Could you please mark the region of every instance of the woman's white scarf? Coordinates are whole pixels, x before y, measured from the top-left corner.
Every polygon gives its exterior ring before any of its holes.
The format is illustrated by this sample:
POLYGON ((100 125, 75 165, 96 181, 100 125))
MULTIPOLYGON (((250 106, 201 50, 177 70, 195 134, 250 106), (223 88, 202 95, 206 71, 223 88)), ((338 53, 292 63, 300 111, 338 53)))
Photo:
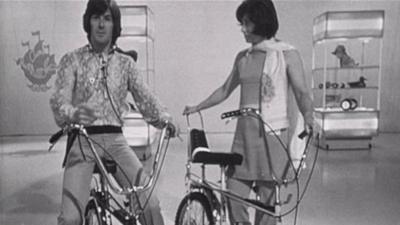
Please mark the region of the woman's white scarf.
POLYGON ((293 91, 289 87, 285 60, 283 51, 296 49, 293 46, 275 39, 268 39, 250 48, 249 51, 256 50, 266 51, 266 56, 264 64, 263 73, 261 77, 260 94, 260 109, 262 117, 267 124, 265 128, 266 131, 272 130, 277 131, 288 128, 288 146, 293 162, 295 162, 301 159, 305 146, 305 141, 296 136, 304 130, 304 120, 294 100, 293 99, 290 105, 289 102, 289 98, 294 99, 293 91))

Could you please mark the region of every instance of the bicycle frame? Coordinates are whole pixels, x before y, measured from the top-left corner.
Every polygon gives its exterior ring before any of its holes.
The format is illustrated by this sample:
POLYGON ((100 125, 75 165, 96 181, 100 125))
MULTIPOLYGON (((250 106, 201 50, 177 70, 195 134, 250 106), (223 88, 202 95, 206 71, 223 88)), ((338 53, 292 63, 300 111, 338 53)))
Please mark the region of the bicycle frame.
MULTIPOLYGON (((216 194, 208 194, 211 193, 218 193, 220 204, 218 215, 214 215, 214 219, 218 221, 221 224, 227 221, 226 204, 226 199, 231 199, 273 217, 277 218, 279 225, 282 221, 282 217, 281 206, 289 202, 291 197, 289 194, 288 199, 282 202, 280 193, 282 185, 288 185, 297 181, 303 168, 300 166, 295 170, 295 176, 291 179, 278 180, 273 175, 275 190, 275 201, 274 205, 266 205, 258 200, 246 199, 231 191, 227 190, 226 185, 226 170, 228 166, 220 164, 220 184, 213 183, 206 178, 205 171, 206 162, 201 164, 201 175, 199 176, 191 172, 192 163, 192 153, 190 143, 191 140, 188 134, 188 158, 186 168, 185 184, 188 188, 188 193, 198 192, 207 194, 212 196, 207 198, 215 198, 216 194)), ((258 110, 250 108, 246 108, 229 112, 222 114, 222 119, 241 116, 256 116, 263 124, 264 122, 258 110)), ((306 155, 308 151, 307 147, 312 136, 313 135, 308 134, 307 144, 299 164, 301 165, 306 158, 306 155)), ((204 122, 201 113, 199 112, 202 127, 204 130, 204 122)), ((189 121, 189 114, 187 118, 189 133, 191 129, 189 121)), ((306 136, 307 134, 302 133, 301 136, 306 136)), ((293 164, 291 164, 292 167, 295 168, 293 164)), ((179 215, 179 208, 178 213, 179 215)))
MULTIPOLYGON (((96 209, 103 206, 104 212, 108 211, 112 214, 119 220, 130 221, 134 218, 134 221, 138 220, 139 214, 134 212, 135 205, 134 202, 136 194, 147 190, 154 186, 160 170, 162 166, 163 161, 160 162, 161 155, 165 155, 168 147, 169 135, 167 135, 167 130, 169 124, 167 120, 165 127, 161 131, 157 146, 157 150, 154 158, 153 167, 149 177, 146 183, 140 186, 121 187, 107 170, 102 159, 99 155, 93 142, 83 125, 75 124, 71 124, 65 127, 50 138, 51 145, 49 149, 50 150, 61 136, 71 131, 75 130, 86 139, 89 144, 89 148, 94 157, 95 164, 96 164, 99 171, 100 180, 100 184, 98 185, 96 190, 92 190, 91 197, 93 198, 96 209), (123 208, 117 201, 109 189, 113 190, 113 193, 120 196, 124 196, 129 200, 128 210, 124 210, 122 213, 114 208, 111 208, 109 201, 112 200, 117 204, 118 208, 123 209, 123 208), (165 143, 166 139, 168 143, 165 143)), ((110 218, 102 218, 103 220, 110 218)))

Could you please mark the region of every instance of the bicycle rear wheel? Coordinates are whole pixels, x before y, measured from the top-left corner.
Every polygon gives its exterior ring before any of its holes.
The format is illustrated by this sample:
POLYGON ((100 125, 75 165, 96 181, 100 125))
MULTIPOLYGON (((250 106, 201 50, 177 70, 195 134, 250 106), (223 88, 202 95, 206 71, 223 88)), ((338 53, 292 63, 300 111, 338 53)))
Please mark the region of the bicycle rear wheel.
POLYGON ((94 199, 91 199, 87 205, 85 212, 85 225, 106 225, 106 224, 103 218, 104 218, 104 209, 101 209, 98 205, 94 199))
POLYGON ((179 205, 175 220, 175 225, 215 225, 215 222, 212 213, 211 205, 209 201, 205 195, 201 193, 197 192, 193 192, 186 195, 179 205))

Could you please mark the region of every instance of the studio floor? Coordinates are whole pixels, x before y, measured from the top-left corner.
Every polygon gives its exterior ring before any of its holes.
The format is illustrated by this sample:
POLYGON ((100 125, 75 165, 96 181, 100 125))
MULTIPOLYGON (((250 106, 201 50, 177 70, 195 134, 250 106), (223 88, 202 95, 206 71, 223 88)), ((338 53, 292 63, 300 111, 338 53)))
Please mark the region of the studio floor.
MULTIPOLYGON (((308 188, 299 208, 297 220, 297 225, 400 225, 400 134, 381 134, 372 140, 372 150, 348 150, 332 151, 320 150, 313 175, 308 188)), ((56 224, 60 201, 62 178, 62 171, 61 164, 64 154, 65 139, 59 143, 51 153, 47 151, 48 145, 47 141, 48 137, 36 136, 30 137, 0 137, 0 225, 52 225, 56 224)), ((172 225, 178 205, 185 193, 184 179, 187 142, 174 139, 170 144, 164 167, 158 184, 157 191, 165 219, 167 225, 172 225)), ((232 134, 213 134, 208 136, 211 149, 218 151, 227 151, 230 145, 232 134)), ((300 182, 300 187, 304 186, 306 176, 311 172, 312 161, 317 149, 311 148, 307 163, 307 167, 300 182)), ((290 214, 282 219, 284 225, 294 224, 294 214, 290 214)), ((214 177, 218 168, 210 168, 207 173, 214 177)), ((284 211, 289 208, 290 204, 283 207, 284 211)))

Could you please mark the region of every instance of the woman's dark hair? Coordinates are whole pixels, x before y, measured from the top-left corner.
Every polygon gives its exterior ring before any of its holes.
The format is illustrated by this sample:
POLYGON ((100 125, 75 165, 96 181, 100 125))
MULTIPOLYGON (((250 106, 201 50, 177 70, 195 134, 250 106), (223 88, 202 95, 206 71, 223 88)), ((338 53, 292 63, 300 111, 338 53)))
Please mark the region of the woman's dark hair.
POLYGON ((251 33, 258 35, 268 38, 268 39, 274 37, 277 31, 278 31, 279 25, 276 10, 272 1, 270 0, 244 0, 241 4, 237 9, 236 13, 236 17, 240 24, 245 16, 247 16, 249 20, 255 24, 255 30, 251 33))
POLYGON ((90 34, 91 30, 90 23, 90 19, 92 15, 99 15, 103 14, 108 10, 106 9, 110 9, 112 17, 113 23, 112 45, 114 45, 118 37, 120 36, 121 32, 121 15, 120 10, 117 4, 114 0, 89 0, 87 4, 87 7, 85 12, 83 16, 83 27, 87 35, 88 40, 90 41, 90 34))

